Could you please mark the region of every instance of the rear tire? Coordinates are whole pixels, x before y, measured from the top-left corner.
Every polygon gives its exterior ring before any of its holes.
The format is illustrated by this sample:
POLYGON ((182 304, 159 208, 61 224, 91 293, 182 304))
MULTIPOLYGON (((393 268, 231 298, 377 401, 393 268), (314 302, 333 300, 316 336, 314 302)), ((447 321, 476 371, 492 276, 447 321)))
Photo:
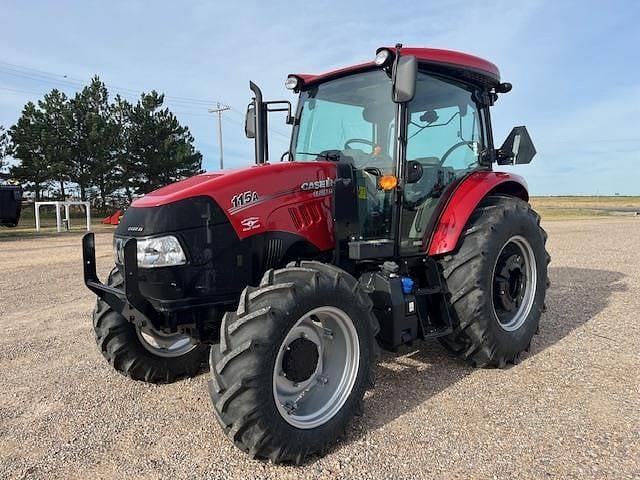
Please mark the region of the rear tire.
MULTIPOLYGON (((106 358, 116 371, 133 379, 150 383, 159 384, 171 383, 181 379, 195 376, 205 368, 209 345, 192 343, 186 344, 189 338, 176 337, 182 346, 174 349, 162 348, 173 338, 148 330, 143 331, 112 309, 106 302, 98 299, 93 315, 93 324, 96 341, 102 355, 106 358)), ((109 276, 108 285, 118 287, 123 286, 123 279, 118 270, 114 269, 109 276)))
POLYGON ((242 294, 237 313, 227 312, 222 321, 220 343, 211 348, 209 389, 217 420, 236 446, 254 458, 269 458, 273 463, 286 462, 301 463, 307 455, 323 450, 343 435, 350 418, 362 412, 364 391, 373 385, 376 354, 375 336, 379 329, 368 295, 361 290, 357 281, 347 273, 333 266, 316 262, 303 262, 297 266, 291 263, 287 268, 267 271, 258 288, 247 287, 242 294), (319 340, 325 334, 329 339, 319 340))
POLYGON ((475 367, 502 367, 519 362, 524 351, 528 351, 532 338, 537 331, 548 285, 547 268, 550 258, 545 249, 547 235, 540 225, 540 218, 525 201, 512 197, 490 195, 476 209, 468 223, 456 252, 438 259, 449 291, 454 330, 450 335, 440 338, 441 343, 452 352, 475 367))

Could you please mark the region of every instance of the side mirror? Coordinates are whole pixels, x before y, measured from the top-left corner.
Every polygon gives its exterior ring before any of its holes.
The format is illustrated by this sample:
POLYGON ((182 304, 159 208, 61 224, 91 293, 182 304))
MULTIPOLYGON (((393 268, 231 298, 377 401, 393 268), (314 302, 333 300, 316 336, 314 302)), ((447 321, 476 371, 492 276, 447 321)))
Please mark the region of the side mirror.
POLYGON ((407 168, 406 183, 410 184, 418 182, 422 178, 423 174, 423 167, 418 161, 412 160, 407 163, 407 168))
POLYGON ((245 120, 245 134, 247 138, 251 139, 255 138, 256 132, 256 121, 255 108, 252 104, 247 109, 245 120))
POLYGON ((536 153, 536 150, 525 126, 518 126, 513 128, 497 153, 497 164, 502 165, 527 164, 531 162, 536 153))
POLYGON ((415 96, 418 62, 415 56, 401 56, 397 62, 394 79, 393 90, 393 101, 396 103, 403 103, 410 102, 415 96))

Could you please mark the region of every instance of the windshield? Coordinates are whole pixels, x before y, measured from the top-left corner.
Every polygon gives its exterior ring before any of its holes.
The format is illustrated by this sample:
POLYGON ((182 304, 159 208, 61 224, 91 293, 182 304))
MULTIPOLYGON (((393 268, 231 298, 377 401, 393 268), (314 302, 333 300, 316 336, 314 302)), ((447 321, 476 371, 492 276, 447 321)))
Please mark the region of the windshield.
POLYGON ((292 151, 296 161, 317 160, 328 154, 351 158, 356 168, 379 168, 383 173, 393 173, 393 139, 390 133, 396 109, 391 97, 391 83, 387 74, 381 69, 340 78, 324 83, 301 94, 298 116, 299 120, 292 151))
POLYGON ((361 226, 360 236, 364 239, 390 239, 392 235, 392 193, 378 188, 378 180, 382 175, 395 174, 393 123, 397 106, 391 100, 391 82, 387 74, 380 69, 352 75, 323 83, 301 94, 298 113, 299 123, 293 135, 292 153, 296 161, 325 160, 339 160, 350 163, 354 168, 358 197, 358 214, 361 226))
POLYGON ((292 149, 294 159, 298 161, 321 160, 339 160, 350 163, 354 168, 358 198, 358 213, 361 229, 358 235, 364 239, 383 238, 390 239, 392 235, 392 193, 378 188, 378 180, 382 175, 395 174, 394 148, 395 140, 392 134, 396 108, 391 98, 391 82, 387 74, 380 69, 352 75, 323 83, 301 94, 298 116, 299 124, 294 134, 292 149))

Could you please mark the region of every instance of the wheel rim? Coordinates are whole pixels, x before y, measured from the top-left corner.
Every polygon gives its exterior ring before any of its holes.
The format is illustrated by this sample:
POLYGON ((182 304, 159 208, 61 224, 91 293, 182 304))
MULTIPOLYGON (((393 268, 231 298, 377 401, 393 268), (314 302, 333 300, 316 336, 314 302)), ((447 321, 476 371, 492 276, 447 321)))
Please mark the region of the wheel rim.
POLYGON ((351 393, 356 380, 359 366, 360 354, 358 335, 351 319, 344 311, 334 307, 324 306, 312 310, 299 319, 289 332, 280 347, 277 355, 273 373, 273 390, 275 402, 280 415, 290 424, 300 429, 309 429, 325 424, 342 408, 351 393))
POLYGON ((155 355, 163 357, 178 357, 184 355, 192 350, 197 346, 197 342, 188 335, 179 333, 167 334, 158 331, 145 328, 136 327, 136 331, 143 347, 155 355))
POLYGON ((513 236, 505 243, 499 253, 493 271, 492 290, 493 308, 500 327, 507 331, 514 331, 520 328, 525 322, 533 306, 537 284, 537 277, 536 260, 531 245, 523 236, 513 236))

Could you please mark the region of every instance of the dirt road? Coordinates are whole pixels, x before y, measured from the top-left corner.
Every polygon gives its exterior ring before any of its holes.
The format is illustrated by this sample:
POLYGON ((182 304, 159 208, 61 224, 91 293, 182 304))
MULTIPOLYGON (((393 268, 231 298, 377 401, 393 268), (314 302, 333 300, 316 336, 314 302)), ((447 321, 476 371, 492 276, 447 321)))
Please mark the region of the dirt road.
MULTIPOLYGON (((507 370, 474 370, 451 358, 436 342, 422 342, 397 354, 385 354, 379 367, 377 387, 367 396, 365 414, 350 427, 348 437, 323 458, 313 458, 302 467, 278 466, 250 460, 224 437, 212 414, 206 387, 207 375, 159 388, 130 380, 113 371, 96 349, 89 319, 94 299, 82 284, 79 235, 0 241, 0 478, 339 478, 620 478, 639 478, 640 470, 640 218, 620 218, 546 223, 552 260, 550 275, 552 283, 540 332, 524 362, 507 370)), ((98 265, 104 276, 112 264, 111 235, 98 235, 98 265)))

